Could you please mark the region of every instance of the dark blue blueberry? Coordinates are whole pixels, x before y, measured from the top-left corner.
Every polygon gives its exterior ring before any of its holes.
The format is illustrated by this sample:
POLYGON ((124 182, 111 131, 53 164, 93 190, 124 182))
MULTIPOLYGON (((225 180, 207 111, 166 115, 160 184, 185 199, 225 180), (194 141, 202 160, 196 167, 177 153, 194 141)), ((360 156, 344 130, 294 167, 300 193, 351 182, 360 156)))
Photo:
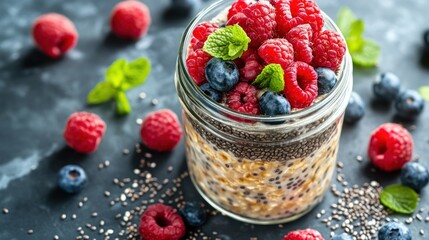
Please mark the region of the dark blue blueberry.
POLYGON ((58 174, 58 185, 60 188, 66 192, 71 193, 75 193, 81 191, 84 187, 87 181, 87 179, 85 171, 80 167, 76 165, 67 165, 60 169, 60 170, 58 174))
POLYGON ((315 71, 317 72, 318 76, 318 94, 319 96, 330 92, 334 87, 337 81, 337 78, 335 72, 328 68, 316 68, 315 71))
POLYGON ((286 98, 279 94, 274 93, 270 91, 268 91, 263 94, 259 100, 260 111, 261 111, 263 115, 267 115, 271 116, 287 114, 290 112, 291 108, 290 104, 286 98))
POLYGON ((331 240, 353 240, 353 238, 349 235, 345 233, 342 233, 342 234, 334 236, 331 240))
POLYGON ((382 73, 377 77, 373 83, 373 91, 376 98, 377 99, 381 101, 387 102, 391 102, 395 100, 395 98, 399 95, 401 88, 401 84, 400 80, 395 74, 391 73, 382 73))
POLYGON ((424 101, 422 97, 421 97, 419 93, 413 90, 406 90, 402 92, 401 92, 397 98, 396 97, 395 104, 396 114, 401 117, 408 120, 413 120, 421 114, 424 108, 424 101))
POLYGON ((214 89, 219 91, 224 92, 231 90, 238 82, 239 78, 239 71, 235 63, 231 61, 225 61, 221 59, 217 58, 212 58, 207 64, 205 70, 205 75, 210 86, 214 89))
POLYGON ((205 212, 204 208, 202 208, 200 203, 196 202, 189 202, 187 203, 186 203, 184 208, 180 211, 185 221, 189 226, 193 226, 197 227, 201 226, 206 222, 207 216, 206 212, 205 212))
POLYGON ((429 29, 427 30, 425 30, 423 34, 423 39, 424 47, 428 52, 429 50, 429 29))
POLYGON ((345 121, 348 123, 354 123, 362 119, 365 114, 365 110, 366 108, 364 103, 360 95, 355 92, 352 92, 348 105, 345 111, 345 121))
POLYGON ((412 239, 410 230, 402 223, 396 222, 390 222, 385 224, 379 229, 378 236, 378 240, 410 240, 412 239))
POLYGON ((217 102, 220 102, 222 99, 222 93, 210 87, 211 86, 207 83, 206 83, 202 85, 201 84, 200 88, 206 95, 212 99, 217 102))
POLYGON ((190 13, 193 9, 196 3, 195 4, 195 0, 170 0, 172 1, 171 8, 174 8, 175 11, 178 11, 190 13))
POLYGON ((403 166, 400 177, 401 179, 402 184, 410 187, 417 191, 419 191, 423 189, 429 182, 429 171, 425 167, 418 163, 414 162, 409 162, 403 166))

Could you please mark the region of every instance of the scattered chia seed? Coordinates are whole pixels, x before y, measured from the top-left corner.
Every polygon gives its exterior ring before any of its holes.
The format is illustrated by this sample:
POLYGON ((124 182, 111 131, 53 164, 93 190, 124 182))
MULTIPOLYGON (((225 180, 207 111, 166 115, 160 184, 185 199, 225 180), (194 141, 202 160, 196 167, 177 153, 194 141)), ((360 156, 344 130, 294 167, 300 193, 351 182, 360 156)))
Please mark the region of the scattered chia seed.
POLYGON ((151 102, 152 105, 154 106, 158 104, 158 100, 159 99, 153 98, 151 102))
POLYGON ((55 240, 59 240, 60 239, 58 235, 54 235, 53 239, 55 240))
POLYGON ((141 92, 139 95, 139 98, 143 100, 144 99, 145 99, 147 95, 146 94, 145 92, 141 92))
POLYGON ((34 232, 34 230, 33 229, 29 229, 27 232, 28 235, 32 235, 34 232))
POLYGON ((60 220, 65 220, 67 218, 66 214, 62 214, 60 218, 62 219, 60 220))
POLYGON ((139 126, 140 125, 143 123, 143 119, 139 118, 137 120, 136 118, 136 122, 139 126))
POLYGON ((425 233, 423 229, 422 230, 421 228, 419 232, 421 236, 424 236, 425 233))
POLYGON ((123 149, 123 153, 124 155, 128 155, 130 153, 129 149, 123 149))
POLYGON ((2 211, 4 215, 5 213, 5 215, 9 213, 9 210, 7 208, 3 208, 3 210, 2 211))

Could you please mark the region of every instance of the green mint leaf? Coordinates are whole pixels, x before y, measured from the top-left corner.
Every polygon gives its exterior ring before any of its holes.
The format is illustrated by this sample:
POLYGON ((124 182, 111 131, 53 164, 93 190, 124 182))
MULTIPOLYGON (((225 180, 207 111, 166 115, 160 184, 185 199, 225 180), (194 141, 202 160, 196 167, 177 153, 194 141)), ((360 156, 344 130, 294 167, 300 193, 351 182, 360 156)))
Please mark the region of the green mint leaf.
POLYGON ((151 70, 151 64, 148 58, 140 58, 138 59, 133 61, 128 64, 124 70, 124 78, 121 85, 121 89, 123 90, 127 90, 134 87, 138 86, 144 83, 148 76, 151 70))
POLYGON ((412 214, 416 209, 418 205, 419 200, 419 196, 414 190, 409 187, 401 185, 392 185, 385 188, 384 190, 380 195, 380 200, 383 205, 392 210, 398 213, 407 214, 412 214))
POLYGON ((429 86, 422 86, 424 87, 420 87, 419 90, 420 95, 427 101, 429 101, 429 86))
POLYGON ((265 67, 264 68, 262 72, 260 73, 252 84, 262 89, 263 88, 268 88, 272 91, 275 92, 279 92, 283 91, 284 87, 284 71, 281 66, 282 65, 276 64, 270 64, 265 67))
POLYGON ((124 59, 118 59, 110 65, 105 74, 106 81, 110 83, 115 88, 119 88, 124 78, 124 73, 127 66, 127 61, 124 59))
POLYGON ((363 39, 362 47, 353 51, 350 50, 350 53, 355 64, 362 67, 372 67, 377 65, 380 57, 381 50, 378 44, 373 41, 369 39, 363 39))
POLYGON ((354 21, 356 21, 356 18, 352 11, 348 8, 347 7, 343 7, 339 12, 337 20, 337 24, 342 33, 344 34, 345 38, 348 38, 350 35, 351 30, 351 26, 354 21))
POLYGON ((126 95, 124 91, 121 91, 117 93, 115 98, 116 100, 116 109, 118 114, 121 115, 125 115, 130 113, 131 111, 131 107, 128 100, 126 95))
POLYGON ((241 57, 242 53, 248 49, 248 45, 251 40, 247 35, 245 31, 238 25, 231 26, 226 26, 225 28, 221 28, 217 30, 212 34, 208 38, 203 47, 203 50, 212 56, 218 58, 225 60, 233 60, 237 58, 241 57))
POLYGON ((110 82, 108 82, 104 81, 97 84, 90 92, 87 97, 87 103, 92 104, 97 104, 106 102, 114 98, 116 93, 116 89, 112 86, 110 82))

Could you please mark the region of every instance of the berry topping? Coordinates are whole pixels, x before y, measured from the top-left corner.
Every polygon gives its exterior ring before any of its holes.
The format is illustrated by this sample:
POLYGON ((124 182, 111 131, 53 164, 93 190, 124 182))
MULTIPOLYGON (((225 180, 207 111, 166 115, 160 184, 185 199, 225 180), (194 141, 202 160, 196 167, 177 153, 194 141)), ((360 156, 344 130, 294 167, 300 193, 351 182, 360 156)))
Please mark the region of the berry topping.
POLYGON ((275 63, 281 65, 283 69, 287 69, 291 64, 294 60, 294 50, 292 44, 285 39, 279 38, 275 39, 270 39, 266 41, 259 47, 258 52, 259 56, 268 64, 275 63))
POLYGON ((410 187, 419 192, 420 191, 429 183, 429 171, 422 165, 418 163, 414 162, 410 162, 406 164, 405 164, 401 171, 401 176, 400 176, 402 184, 410 187))
POLYGON ((411 240, 412 238, 410 230, 402 223, 398 222, 388 222, 381 227, 378 232, 378 240, 411 240))
POLYGON ((337 78, 335 72, 328 68, 316 68, 315 71, 317 72, 318 78, 318 96, 329 93, 334 87, 337 81, 337 78))
POLYGON ((365 114, 365 110, 366 108, 364 103, 360 95, 355 92, 352 92, 349 102, 345 111, 345 114, 344 119, 346 122, 351 124, 356 122, 363 118, 365 114))
POLYGON ((236 14, 228 21, 226 25, 228 26, 237 24, 241 26, 247 34, 251 40, 250 47, 258 47, 264 42, 269 39, 271 39, 274 35, 276 27, 275 14, 275 9, 268 2, 260 1, 252 4, 241 12, 236 14))
POLYGON ((353 238, 349 235, 345 233, 342 233, 342 234, 334 236, 331 240, 353 240, 353 238))
POLYGON ((222 98, 222 93, 210 87, 211 86, 207 83, 206 83, 202 85, 201 84, 200 88, 207 96, 217 102, 221 102, 222 98))
POLYGON ((149 8, 143 3, 139 1, 133 0, 125 1, 119 3, 113 8, 110 21, 111 29, 114 34, 121 38, 135 40, 146 34, 148 30, 151 23, 151 20, 149 8))
POLYGON ((213 89, 223 92, 229 91, 231 89, 236 85, 239 79, 239 72, 237 67, 233 61, 225 61, 221 59, 217 58, 212 58, 208 63, 205 68, 205 75, 208 82, 213 89))
POLYGON ((194 81, 198 86, 201 85, 207 81, 205 75, 205 67, 209 61, 212 57, 201 49, 197 49, 197 50, 191 52, 188 56, 186 60, 186 64, 188 71, 190 75, 194 81))
POLYGON ((312 62, 313 56, 312 50, 311 47, 311 42, 313 33, 310 25, 308 24, 304 24, 295 27, 290 30, 286 35, 286 39, 292 44, 294 51, 294 60, 304 62, 309 64, 312 62))
POLYGON ((198 227, 203 225, 206 221, 207 217, 207 215, 205 211, 201 206, 202 205, 196 202, 192 202, 190 203, 186 203, 184 208, 180 211, 187 225, 192 226, 198 227))
POLYGON ((52 58, 57 58, 63 55, 73 48, 76 44, 78 39, 78 33, 74 25, 69 19, 62 15, 54 13, 48 13, 50 14, 45 14, 36 19, 33 25, 32 29, 32 33, 33 39, 35 43, 40 50, 47 55, 52 58))
POLYGON ((387 123, 382 125, 373 132, 370 139, 368 150, 368 155, 372 163, 379 168, 385 171, 393 171, 401 169, 405 164, 411 160, 413 151, 413 142, 412 137, 408 131, 400 125, 391 123, 387 123))
POLYGON ((175 113, 170 110, 166 109, 162 109, 155 112, 150 113, 144 120, 142 124, 140 133, 142 141, 146 146, 154 150, 162 152, 163 151, 169 151, 175 148, 179 142, 182 135, 182 131, 180 123, 175 113))
POLYGON ((208 22, 201 22, 203 23, 199 23, 193 31, 192 34, 193 38, 194 38, 201 42, 205 42, 207 40, 208 36, 214 32, 219 28, 216 24, 208 22))
POLYGON ((283 237, 283 240, 324 240, 324 239, 321 234, 317 231, 312 229, 306 229, 304 230, 299 230, 293 231, 289 233, 283 237))
POLYGON ((80 167, 76 165, 67 165, 60 169, 60 170, 58 174, 58 184, 59 188, 66 192, 71 193, 76 193, 81 191, 85 186, 87 181, 87 177, 85 171, 80 167))
POLYGON ((97 150, 98 146, 101 141, 106 129, 106 126, 103 120, 98 116, 96 114, 84 112, 78 112, 69 116, 65 126, 64 135, 65 140, 69 147, 73 149, 78 152, 85 153, 89 153, 93 152, 97 150))
POLYGON ((169 10, 170 12, 175 14, 174 15, 178 17, 187 16, 191 13, 196 4, 196 1, 194 0, 171 0, 172 3, 169 10))
POLYGON ((259 113, 259 108, 257 96, 257 92, 258 92, 257 88, 245 82, 239 82, 234 89, 227 93, 227 104, 230 109, 247 114, 256 115, 259 113))
POLYGON ((405 90, 396 98, 395 103, 396 114, 400 117, 409 120, 413 120, 419 116, 422 112, 424 108, 424 101, 420 94, 417 92, 413 90, 405 90))
POLYGON ((175 211, 172 207, 161 204, 156 204, 148 207, 144 214, 141 216, 139 228, 139 232, 143 240, 178 240, 182 238, 185 234, 185 225, 181 217, 175 211))
POLYGON ((287 114, 290 112, 291 108, 289 102, 282 95, 276 94, 270 91, 267 91, 261 96, 259 100, 261 101, 259 102, 260 108, 260 112, 265 115, 273 116, 278 115, 287 114))
POLYGON ((285 72, 284 77, 285 83, 284 94, 290 103, 293 108, 304 108, 310 106, 313 102, 316 97, 318 92, 317 79, 317 74, 315 70, 309 65, 305 63, 301 62, 294 62, 285 72))
POLYGON ((263 62, 258 55, 255 50, 251 50, 255 52, 249 54, 249 50, 245 52, 244 51, 242 58, 240 58, 244 61, 244 65, 240 70, 240 80, 242 81, 246 81, 251 82, 255 80, 258 75, 262 72, 263 68, 263 66, 261 62, 263 62))
POLYGON ((424 47, 426 51, 429 51, 429 29, 427 30, 425 30, 423 34, 423 41, 424 47))
POLYGON ((401 88, 401 84, 400 80, 395 74, 391 73, 383 73, 379 75, 378 75, 374 82, 373 83, 373 90, 375 97, 379 100, 387 102, 391 102, 395 100, 395 98, 399 95, 401 88))
POLYGON ((252 1, 250 0, 238 0, 232 4, 228 12, 227 18, 230 19, 236 14, 243 11, 245 9, 251 4, 252 4, 252 1))
POLYGON ((346 45, 343 39, 339 33, 330 30, 326 30, 316 35, 313 38, 313 59, 312 64, 315 67, 324 67, 332 69, 334 71, 338 70, 339 66, 340 66, 346 51, 346 45))

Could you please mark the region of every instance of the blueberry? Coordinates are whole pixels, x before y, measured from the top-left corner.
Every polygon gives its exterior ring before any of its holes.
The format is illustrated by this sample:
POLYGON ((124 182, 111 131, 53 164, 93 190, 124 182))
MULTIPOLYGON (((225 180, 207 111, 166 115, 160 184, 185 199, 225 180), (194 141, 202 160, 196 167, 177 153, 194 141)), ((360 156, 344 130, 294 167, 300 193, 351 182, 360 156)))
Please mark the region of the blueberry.
POLYGON ((286 98, 281 95, 273 93, 274 92, 268 91, 261 96, 259 104, 260 108, 260 111, 265 115, 273 116, 276 115, 288 114, 290 112, 291 108, 290 104, 286 98))
POLYGON ((334 236, 331 240, 353 240, 353 238, 349 235, 345 233, 342 233, 342 234, 334 236))
POLYGON ((337 81, 337 78, 335 72, 328 68, 316 68, 315 71, 317 72, 318 76, 318 94, 319 96, 330 92, 334 87, 337 81))
POLYGON ((365 105, 360 95, 355 92, 352 92, 348 105, 345 111, 345 121, 348 123, 354 123, 360 120, 365 114, 365 105))
POLYGON ((221 59, 217 58, 212 58, 207 64, 205 68, 205 75, 209 83, 212 88, 219 91, 224 92, 231 90, 238 82, 239 78, 239 71, 235 63, 231 61, 225 61, 221 59))
POLYGON ((425 30, 423 34, 423 39, 424 47, 428 52, 429 50, 429 29, 427 30, 425 30))
POLYGON ((386 102, 390 102, 394 101, 397 96, 399 95, 401 89, 401 84, 400 80, 395 74, 386 72, 388 73, 383 73, 378 76, 377 77, 373 83, 373 92, 376 98, 377 99, 386 102))
POLYGON ((196 3, 195 4, 195 0, 171 0, 172 2, 171 7, 175 9, 175 11, 187 12, 188 13, 192 11, 196 3))
POLYGON ((412 239, 410 230, 402 223, 396 222, 390 222, 385 224, 379 229, 378 236, 378 240, 410 240, 412 239))
POLYGON ((408 120, 412 120, 419 116, 422 112, 424 108, 424 101, 422 97, 421 97, 419 93, 413 90, 406 90, 402 92, 401 92, 395 101, 395 107, 397 115, 403 118, 408 120))
POLYGON ((201 226, 206 222, 207 216, 205 211, 204 208, 202 208, 200 203, 194 202, 190 202, 185 204, 185 207, 181 210, 181 214, 183 217, 185 221, 189 226, 193 226, 197 227, 201 226))
POLYGON ((403 166, 400 177, 401 179, 402 184, 410 187, 417 191, 419 191, 423 189, 429 182, 429 171, 425 167, 418 163, 414 162, 409 162, 403 166))
POLYGON ((60 170, 58 174, 58 185, 60 188, 66 192, 71 193, 75 193, 81 191, 84 187, 87 181, 87 179, 85 171, 80 167, 76 165, 67 165, 60 169, 60 170))
POLYGON ((217 102, 220 102, 222 100, 222 96, 221 92, 218 91, 214 89, 207 83, 206 83, 202 85, 201 84, 200 88, 207 96, 217 102))

